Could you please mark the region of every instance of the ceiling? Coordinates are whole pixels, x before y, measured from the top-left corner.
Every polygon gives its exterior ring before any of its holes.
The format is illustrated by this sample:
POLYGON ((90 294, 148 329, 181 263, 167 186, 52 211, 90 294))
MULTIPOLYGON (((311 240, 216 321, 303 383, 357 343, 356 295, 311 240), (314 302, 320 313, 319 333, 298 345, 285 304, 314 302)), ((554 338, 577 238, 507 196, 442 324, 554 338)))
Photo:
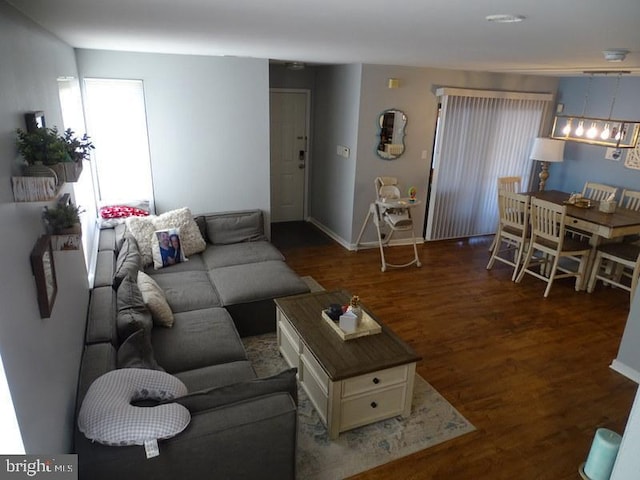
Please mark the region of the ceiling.
POLYGON ((577 75, 586 70, 628 70, 640 75, 640 0, 283 0, 6 0, 11 4, 73 47, 148 52, 249 57, 323 64, 363 63, 431 67, 464 70, 541 74, 546 75, 577 75), (623 63, 606 63, 602 50, 620 48, 630 50, 623 63), (503 24, 488 22, 485 17, 494 14, 513 14, 526 16, 523 22, 503 24))

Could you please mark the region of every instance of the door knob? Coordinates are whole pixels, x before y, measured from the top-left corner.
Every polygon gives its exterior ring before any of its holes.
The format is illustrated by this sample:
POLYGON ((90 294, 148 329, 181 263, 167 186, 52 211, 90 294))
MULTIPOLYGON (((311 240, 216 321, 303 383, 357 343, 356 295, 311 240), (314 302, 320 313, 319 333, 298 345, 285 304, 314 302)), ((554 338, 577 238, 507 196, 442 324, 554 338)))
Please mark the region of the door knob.
POLYGON ((298 167, 299 169, 303 169, 305 168, 305 164, 303 163, 299 163, 298 167))

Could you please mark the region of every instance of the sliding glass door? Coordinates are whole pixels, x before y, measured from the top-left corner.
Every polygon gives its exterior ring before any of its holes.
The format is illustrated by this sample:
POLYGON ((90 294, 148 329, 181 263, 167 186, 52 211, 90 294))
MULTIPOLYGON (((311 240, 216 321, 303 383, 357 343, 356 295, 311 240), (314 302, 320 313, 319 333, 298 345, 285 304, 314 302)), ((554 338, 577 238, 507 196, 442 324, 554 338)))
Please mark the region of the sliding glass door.
POLYGON ((429 203, 425 239, 430 240, 466 237, 494 233, 497 222, 497 177, 502 176, 522 176, 522 185, 528 185, 532 165, 529 156, 533 139, 539 135, 544 115, 552 98, 552 94, 532 94, 513 92, 497 92, 446 88, 438 90, 442 105, 434 151, 433 173, 429 203))

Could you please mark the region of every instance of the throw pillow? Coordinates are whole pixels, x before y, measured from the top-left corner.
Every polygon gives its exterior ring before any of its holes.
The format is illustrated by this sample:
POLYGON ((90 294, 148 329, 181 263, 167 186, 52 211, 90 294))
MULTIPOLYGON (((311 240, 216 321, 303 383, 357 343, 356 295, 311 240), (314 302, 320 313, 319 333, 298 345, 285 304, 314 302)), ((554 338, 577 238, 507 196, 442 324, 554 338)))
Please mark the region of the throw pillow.
POLYGON ((158 365, 153 352, 150 336, 144 329, 139 329, 125 340, 118 349, 117 354, 117 368, 141 368, 164 371, 164 369, 158 365))
POLYGON ((180 231, 182 246, 184 253, 187 257, 196 253, 202 252, 206 247, 206 243, 200 232, 199 228, 188 208, 181 208, 164 213, 154 219, 155 230, 174 228, 178 228, 180 231))
POLYGON ((188 208, 182 208, 167 212, 159 216, 139 217, 129 217, 126 221, 127 228, 136 239, 142 256, 143 266, 151 265, 153 263, 152 248, 153 233, 157 230, 176 228, 180 229, 181 244, 185 256, 189 256, 202 251, 206 248, 206 243, 200 232, 199 228, 188 208))
POLYGON ((205 216, 207 237, 210 243, 215 244, 230 244, 234 243, 266 240, 264 233, 263 217, 261 211, 249 211, 242 214, 238 212, 234 212, 230 214, 217 214, 205 216))
POLYGON ((140 270, 137 277, 137 283, 143 298, 145 304, 151 312, 153 318, 154 324, 166 327, 172 327, 174 322, 174 316, 163 292, 155 280, 140 270))
POLYGON ((119 250, 116 262, 116 267, 112 283, 113 288, 117 290, 125 277, 130 274, 135 276, 141 267, 141 257, 136 240, 131 234, 125 234, 125 238, 119 250))
POLYGON ((150 334, 153 324, 151 312, 147 309, 141 292, 137 284, 137 279, 128 274, 122 282, 117 292, 117 310, 118 310, 116 322, 118 337, 121 342, 128 338, 132 334, 142 328, 150 334))
POLYGON ((143 399, 168 400, 186 394, 187 388, 179 379, 164 372, 154 370, 133 368, 125 368, 111 371, 97 378, 90 386, 83 400, 78 417, 78 428, 89 439, 102 444, 114 446, 142 445, 146 442, 173 437, 184 430, 190 422, 191 417, 189 411, 183 406, 176 403, 165 404, 152 407, 137 407, 131 403, 143 399))
POLYGON ((158 230, 154 232, 154 239, 152 239, 152 248, 154 268, 158 269, 184 262, 187 260, 181 245, 180 232, 178 228, 170 228, 172 229, 158 230))
POLYGON ((219 407, 220 406, 274 393, 282 392, 289 393, 297 405, 297 385, 296 378, 297 368, 292 368, 269 377, 256 379, 220 387, 202 390, 171 400, 164 401, 160 403, 172 402, 176 402, 186 407, 191 412, 199 412, 219 407))

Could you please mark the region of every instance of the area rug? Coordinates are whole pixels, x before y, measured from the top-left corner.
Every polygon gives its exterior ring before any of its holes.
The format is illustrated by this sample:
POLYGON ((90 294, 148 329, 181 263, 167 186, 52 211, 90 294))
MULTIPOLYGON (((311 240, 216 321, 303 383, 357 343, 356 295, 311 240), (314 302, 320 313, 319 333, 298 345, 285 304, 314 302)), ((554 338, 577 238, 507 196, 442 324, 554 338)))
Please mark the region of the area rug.
MULTIPOLYGON (((476 429, 427 382, 420 376, 416 375, 411 416, 405 419, 397 417, 342 433, 336 440, 329 440, 326 429, 303 390, 299 387, 298 421, 297 478, 307 480, 339 480, 452 439, 476 429)), ((274 374, 286 368, 286 364, 278 352, 275 332, 243 339, 249 357, 258 375, 262 377, 274 374)))

